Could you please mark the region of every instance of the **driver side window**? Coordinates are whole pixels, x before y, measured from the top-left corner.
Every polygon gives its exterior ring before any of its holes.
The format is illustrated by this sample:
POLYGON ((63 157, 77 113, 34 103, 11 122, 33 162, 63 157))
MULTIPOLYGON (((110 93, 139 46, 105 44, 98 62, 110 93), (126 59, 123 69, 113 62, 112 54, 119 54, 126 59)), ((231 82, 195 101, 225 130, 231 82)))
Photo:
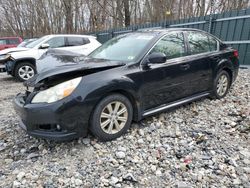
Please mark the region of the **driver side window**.
POLYGON ((65 47, 65 38, 63 37, 56 37, 51 39, 46 43, 48 43, 50 47, 48 48, 58 48, 65 47))
POLYGON ((158 42, 151 51, 150 54, 156 52, 164 53, 167 57, 167 59, 169 59, 181 57, 186 55, 185 48, 184 38, 183 33, 171 33, 166 36, 159 41, 158 42))

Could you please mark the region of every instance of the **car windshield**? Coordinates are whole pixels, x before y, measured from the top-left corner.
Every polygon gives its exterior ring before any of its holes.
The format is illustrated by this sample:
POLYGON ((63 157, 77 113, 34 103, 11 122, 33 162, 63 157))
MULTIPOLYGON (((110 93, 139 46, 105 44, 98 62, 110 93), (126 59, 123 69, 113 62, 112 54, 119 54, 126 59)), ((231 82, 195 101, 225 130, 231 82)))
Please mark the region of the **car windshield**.
POLYGON ((23 47, 28 43, 24 41, 18 45, 16 46, 19 47, 23 47))
POLYGON ((27 39, 25 40, 16 47, 25 47, 29 44, 35 41, 37 39, 27 39))
POLYGON ((46 36, 42 37, 32 42, 25 46, 27 48, 33 48, 39 44, 46 39, 50 37, 49 36, 46 36))
POLYGON ((135 33, 131 34, 119 36, 110 40, 97 49, 88 56, 92 58, 102 59, 115 60, 128 62, 132 62, 136 60, 143 50, 150 42, 153 38, 154 38, 155 34, 149 33, 135 33))

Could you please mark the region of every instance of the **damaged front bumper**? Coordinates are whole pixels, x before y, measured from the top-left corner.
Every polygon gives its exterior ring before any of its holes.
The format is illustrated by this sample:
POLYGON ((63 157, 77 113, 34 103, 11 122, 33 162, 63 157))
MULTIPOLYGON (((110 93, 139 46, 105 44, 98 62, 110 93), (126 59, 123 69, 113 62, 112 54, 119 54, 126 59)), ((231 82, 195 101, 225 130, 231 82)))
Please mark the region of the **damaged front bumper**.
POLYGON ((14 73, 15 61, 13 60, 8 60, 7 62, 6 60, 5 66, 6 72, 9 74, 13 74, 14 73))
POLYGON ((9 74, 11 73, 14 67, 15 62, 13 58, 11 58, 11 56, 7 54, 8 55, 0 55, 0 72, 7 72, 9 74))
MULTIPOLYGON (((88 119, 84 117, 82 111, 80 113, 78 108, 73 108, 66 100, 62 100, 51 104, 47 104, 42 103, 36 104, 26 104, 26 95, 22 94, 18 94, 14 100, 14 107, 21 120, 19 126, 24 130, 30 135, 36 137, 45 139, 61 141, 70 140, 77 138, 81 136, 87 136, 88 126, 88 119)), ((72 100, 70 98, 71 102, 72 104, 72 100)))
POLYGON ((3 62, 0 62, 0 72, 7 72, 9 74, 13 74, 14 70, 15 62, 14 60, 9 60, 5 62, 1 61, 3 62))
POLYGON ((4 64, 0 64, 0 74, 2 72, 6 72, 6 69, 4 64))

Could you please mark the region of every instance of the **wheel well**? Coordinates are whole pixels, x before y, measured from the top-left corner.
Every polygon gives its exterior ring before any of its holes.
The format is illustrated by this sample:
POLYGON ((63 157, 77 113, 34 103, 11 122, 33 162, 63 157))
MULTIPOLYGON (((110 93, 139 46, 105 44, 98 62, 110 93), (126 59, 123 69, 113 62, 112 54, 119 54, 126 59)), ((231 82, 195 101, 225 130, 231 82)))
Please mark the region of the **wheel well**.
POLYGON ((231 69, 227 68, 226 68, 221 69, 225 71, 229 74, 230 78, 230 86, 232 84, 233 74, 231 69))
MULTIPOLYGON (((115 94, 120 94, 128 98, 132 105, 133 109, 133 119, 134 121, 138 121, 140 119, 139 116, 139 111, 138 100, 137 102, 133 95, 128 92, 124 90, 114 90, 112 91, 107 93, 103 96, 101 98, 97 103, 95 106, 104 98, 110 95, 115 94)), ((94 106, 93 111, 95 108, 94 106)))
POLYGON ((30 63, 36 67, 35 60, 36 59, 23 59, 16 61, 16 62, 13 69, 13 73, 14 73, 16 68, 18 64, 23 63, 30 63))
POLYGON ((123 90, 117 90, 112 92, 117 93, 119 93, 123 95, 129 99, 132 105, 133 109, 133 120, 137 120, 138 118, 139 109, 138 108, 138 100, 137 102, 133 95, 128 92, 127 92, 123 90))

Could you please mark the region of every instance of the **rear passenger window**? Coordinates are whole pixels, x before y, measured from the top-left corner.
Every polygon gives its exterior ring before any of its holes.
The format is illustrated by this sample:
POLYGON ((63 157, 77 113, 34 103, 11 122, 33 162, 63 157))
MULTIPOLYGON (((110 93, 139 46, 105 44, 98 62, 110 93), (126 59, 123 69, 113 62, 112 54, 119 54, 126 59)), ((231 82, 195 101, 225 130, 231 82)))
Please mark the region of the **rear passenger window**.
POLYGON ((90 43, 89 39, 88 38, 78 37, 67 37, 68 46, 79 46, 84 45, 90 43))
POLYGON ((218 47, 218 43, 216 39, 214 37, 210 36, 209 37, 210 51, 217 51, 218 47))
POLYGON ((169 34, 160 40, 155 46, 150 53, 156 52, 160 52, 165 54, 167 57, 167 59, 169 59, 181 57, 186 55, 185 50, 184 37, 182 33, 172 33, 174 34, 169 34))
POLYGON ((189 42, 190 50, 191 54, 196 54, 208 52, 210 51, 210 44, 208 38, 208 36, 200 32, 189 32, 188 31, 187 36, 189 42))
POLYGON ((8 44, 19 44, 19 39, 15 38, 11 39, 8 39, 8 44))

